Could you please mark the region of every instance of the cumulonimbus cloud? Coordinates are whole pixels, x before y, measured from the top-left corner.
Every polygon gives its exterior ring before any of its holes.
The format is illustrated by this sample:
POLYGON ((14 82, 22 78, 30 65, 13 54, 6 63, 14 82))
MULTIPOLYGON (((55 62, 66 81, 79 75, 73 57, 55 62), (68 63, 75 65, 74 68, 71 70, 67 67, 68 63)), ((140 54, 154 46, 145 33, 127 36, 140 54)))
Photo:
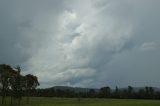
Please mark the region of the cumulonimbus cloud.
MULTIPOLYGON (((7 11, 0 10, 4 15, 3 17, 4 23, 0 27, 6 26, 2 32, 0 38, 4 38, 5 42, 1 42, 1 45, 7 45, 5 46, 0 46, 0 48, 5 48, 2 57, 5 57, 7 61, 0 61, 12 64, 21 64, 24 68, 24 74, 29 72, 37 75, 39 79, 42 83, 41 87, 53 85, 87 86, 102 86, 107 84, 107 81, 111 86, 120 85, 125 85, 129 82, 121 80, 120 76, 127 80, 128 71, 124 71, 124 73, 119 75, 114 73, 121 73, 125 70, 131 69, 128 67, 125 69, 122 64, 130 53, 134 57, 138 56, 139 53, 137 49, 143 47, 147 48, 147 46, 153 47, 155 45, 146 43, 144 42, 153 42, 157 45, 158 38, 155 34, 160 34, 155 30, 159 25, 157 22, 159 15, 157 15, 159 7, 159 2, 157 1, 152 4, 150 0, 142 1, 114 0, 116 1, 108 0, 82 0, 60 1, 56 0, 52 1, 38 1, 15 1, 9 5, 9 3, 5 2, 4 10, 6 9, 7 11), (9 57, 15 57, 18 52, 19 58, 17 61, 15 58, 6 58, 9 57), (11 22, 13 26, 8 27, 7 21, 11 22), (155 29, 148 26, 154 26, 153 23, 157 24, 155 29), (150 37, 150 32, 156 32, 150 37), (116 83, 115 79, 122 82, 116 83), (7 38, 10 44, 6 43, 7 38), (115 67, 120 67, 120 69, 113 68, 115 67), (9 31, 13 33, 4 33, 9 31), (9 13, 9 15, 4 14, 5 13, 9 13), (153 18, 149 15, 155 16, 153 18), (122 66, 119 66, 120 62, 122 66), (6 8, 6 6, 11 8, 6 8)), ((137 71, 132 71, 133 73, 137 73, 137 71)))

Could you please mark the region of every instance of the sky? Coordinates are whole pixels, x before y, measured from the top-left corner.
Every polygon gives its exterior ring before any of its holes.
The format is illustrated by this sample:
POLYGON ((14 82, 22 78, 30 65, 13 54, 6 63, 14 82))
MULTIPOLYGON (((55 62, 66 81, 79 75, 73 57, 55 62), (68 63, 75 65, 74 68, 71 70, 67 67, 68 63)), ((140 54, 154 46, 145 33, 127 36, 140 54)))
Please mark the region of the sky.
POLYGON ((116 87, 114 86, 123 87, 130 85, 138 87, 145 86, 149 86, 160 87, 160 10, 160 0, 0 0, 0 64, 9 64, 12 66, 20 65, 22 69, 22 74, 33 74, 37 76, 42 88, 46 87, 59 86, 97 87, 96 88, 105 86, 116 87))

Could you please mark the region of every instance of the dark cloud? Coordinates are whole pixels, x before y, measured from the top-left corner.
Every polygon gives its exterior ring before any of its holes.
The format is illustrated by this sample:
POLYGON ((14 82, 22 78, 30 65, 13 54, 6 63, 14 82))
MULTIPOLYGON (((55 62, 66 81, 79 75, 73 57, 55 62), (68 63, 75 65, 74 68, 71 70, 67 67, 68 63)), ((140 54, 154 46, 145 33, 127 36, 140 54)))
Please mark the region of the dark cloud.
MULTIPOLYGON (((18 0, 12 1, 6 1, 2 0, 0 4, 1 9, 0 10, 1 17, 0 18, 0 45, 1 50, 0 57, 0 63, 3 63, 15 65, 19 64, 23 65, 32 55, 32 52, 34 52, 34 49, 44 45, 43 43, 48 41, 51 38, 48 38, 44 35, 48 32, 44 29, 39 29, 39 27, 43 28, 48 17, 46 15, 53 13, 53 15, 57 12, 58 12, 63 8, 58 6, 62 5, 62 3, 58 1, 45 1, 47 2, 39 1, 27 1, 21 0, 23 1, 18 0), (40 26, 38 24, 37 26, 38 22, 37 20, 42 21, 45 23, 41 23, 40 26)), ((54 20, 54 15, 53 18, 54 20)))
POLYGON ((1 15, 0 20, 0 46, 1 50, 0 55, 1 55, 0 58, 0 63, 6 63, 11 64, 13 65, 18 64, 24 61, 25 60, 25 56, 22 56, 21 49, 17 47, 16 48, 16 44, 18 44, 20 35, 19 34, 15 17, 12 16, 13 12, 12 14, 12 8, 10 4, 8 3, 10 2, 5 1, 1 1, 0 6, 1 7, 0 12, 1 15))

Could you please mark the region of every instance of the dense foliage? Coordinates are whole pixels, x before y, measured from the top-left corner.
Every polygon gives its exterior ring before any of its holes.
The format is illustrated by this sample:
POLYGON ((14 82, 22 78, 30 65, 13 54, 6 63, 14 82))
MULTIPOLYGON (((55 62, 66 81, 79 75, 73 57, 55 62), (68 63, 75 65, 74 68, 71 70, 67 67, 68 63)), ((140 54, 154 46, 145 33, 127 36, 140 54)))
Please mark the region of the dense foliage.
POLYGON ((14 68, 11 67, 11 66, 4 64, 0 64, 0 94, 2 97, 2 104, 6 104, 6 97, 9 96, 11 97, 11 105, 16 103, 20 104, 22 96, 27 96, 28 98, 27 97, 27 102, 29 102, 29 93, 34 90, 35 90, 35 89, 39 84, 37 77, 33 75, 29 74, 25 76, 21 75, 21 68, 18 66, 14 68))

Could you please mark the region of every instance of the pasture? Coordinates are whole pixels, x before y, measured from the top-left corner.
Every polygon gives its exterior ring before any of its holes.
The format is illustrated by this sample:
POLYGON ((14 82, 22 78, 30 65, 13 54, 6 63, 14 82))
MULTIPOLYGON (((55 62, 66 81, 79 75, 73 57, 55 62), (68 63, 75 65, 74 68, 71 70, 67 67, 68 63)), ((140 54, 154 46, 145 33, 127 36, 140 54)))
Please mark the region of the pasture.
MULTIPOLYGON (((91 98, 82 98, 80 101, 76 98, 59 98, 43 97, 32 97, 30 98, 30 102, 28 105, 26 102, 26 98, 23 98, 20 106, 160 106, 160 101, 158 100, 142 100, 126 99, 102 99, 96 98, 98 99, 94 98, 93 99, 91 98)), ((6 105, 0 105, 1 106, 11 106, 10 103, 10 98, 7 98, 6 105)), ((12 105, 15 106, 19 106, 17 105, 12 105)))

